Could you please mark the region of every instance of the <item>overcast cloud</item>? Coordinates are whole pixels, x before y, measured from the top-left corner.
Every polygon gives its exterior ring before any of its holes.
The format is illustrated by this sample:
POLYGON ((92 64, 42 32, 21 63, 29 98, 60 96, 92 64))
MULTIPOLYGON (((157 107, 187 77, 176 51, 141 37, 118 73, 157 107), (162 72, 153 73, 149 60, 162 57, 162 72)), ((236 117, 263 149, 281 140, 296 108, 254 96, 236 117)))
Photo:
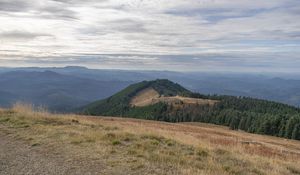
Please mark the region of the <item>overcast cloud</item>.
POLYGON ((130 69, 152 69, 186 71, 203 71, 207 70, 236 71, 268 71, 300 72, 300 1, 296 0, 172 0, 66 0, 0 0, 0 66, 60 66, 73 65, 86 66, 95 68, 130 69))

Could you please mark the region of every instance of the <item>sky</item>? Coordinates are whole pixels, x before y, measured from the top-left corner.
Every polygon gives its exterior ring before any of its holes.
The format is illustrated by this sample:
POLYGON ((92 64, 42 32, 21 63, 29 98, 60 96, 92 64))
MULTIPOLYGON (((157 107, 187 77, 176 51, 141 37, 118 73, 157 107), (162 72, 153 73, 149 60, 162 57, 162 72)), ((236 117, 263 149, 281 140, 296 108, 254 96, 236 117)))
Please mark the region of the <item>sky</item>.
POLYGON ((92 68, 111 69, 134 69, 185 71, 225 71, 248 72, 300 72, 300 0, 294 0, 160 0, 0 0, 0 66, 18 67, 39 66, 44 67, 59 66, 84 66, 92 68))

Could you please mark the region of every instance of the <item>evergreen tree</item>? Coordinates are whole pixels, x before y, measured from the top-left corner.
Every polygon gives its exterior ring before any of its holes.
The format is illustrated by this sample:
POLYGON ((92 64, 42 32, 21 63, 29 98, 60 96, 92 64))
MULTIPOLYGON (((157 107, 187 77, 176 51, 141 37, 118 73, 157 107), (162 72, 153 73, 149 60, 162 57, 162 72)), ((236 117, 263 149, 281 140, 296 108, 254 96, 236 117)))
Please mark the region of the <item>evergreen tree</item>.
POLYGON ((234 116, 233 118, 232 116, 232 119, 230 123, 230 129, 235 130, 237 130, 239 125, 239 123, 240 121, 238 116, 234 116))
POLYGON ((294 139, 299 140, 300 138, 300 124, 298 124, 300 123, 296 124, 293 130, 291 138, 294 139))

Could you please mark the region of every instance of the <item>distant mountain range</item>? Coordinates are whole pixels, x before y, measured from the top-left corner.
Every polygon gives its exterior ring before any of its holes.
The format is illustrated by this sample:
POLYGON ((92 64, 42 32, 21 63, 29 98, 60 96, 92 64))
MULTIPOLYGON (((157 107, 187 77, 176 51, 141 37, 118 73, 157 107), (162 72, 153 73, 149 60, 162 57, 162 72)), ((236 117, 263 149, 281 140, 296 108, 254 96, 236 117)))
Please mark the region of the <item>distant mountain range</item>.
POLYGON ((168 80, 156 80, 154 81, 145 81, 131 85, 123 90, 108 98, 94 102, 88 105, 83 109, 83 113, 87 115, 106 116, 110 116, 131 117, 135 118, 155 120, 171 122, 202 122, 211 123, 228 126, 232 129, 237 129, 249 132, 296 139, 300 140, 300 109, 298 108, 279 103, 251 98, 228 96, 219 96, 217 95, 209 96, 192 92, 179 85, 168 80))
POLYGON ((110 96, 129 85, 135 83, 146 80, 163 79, 167 79, 180 84, 189 90, 203 94, 216 94, 223 95, 244 96, 270 100, 292 105, 296 106, 300 106, 300 76, 291 74, 268 74, 224 73, 219 73, 197 72, 186 73, 166 71, 137 71, 115 70, 105 70, 89 69, 82 67, 71 66, 62 68, 39 68, 35 67, 27 68, 0 68, 0 106, 5 107, 9 106, 17 101, 24 101, 32 103, 36 105, 42 105, 53 111, 63 112, 72 110, 80 106, 85 105, 99 99, 102 99, 110 96))
POLYGON ((49 109, 50 111, 65 112, 71 111, 92 101, 104 98, 118 91, 127 86, 131 82, 119 81, 102 81, 68 75, 61 74, 51 71, 34 72, 30 71, 13 71, 0 74, 0 106, 7 107, 18 101, 30 103, 39 106, 43 106, 49 109))

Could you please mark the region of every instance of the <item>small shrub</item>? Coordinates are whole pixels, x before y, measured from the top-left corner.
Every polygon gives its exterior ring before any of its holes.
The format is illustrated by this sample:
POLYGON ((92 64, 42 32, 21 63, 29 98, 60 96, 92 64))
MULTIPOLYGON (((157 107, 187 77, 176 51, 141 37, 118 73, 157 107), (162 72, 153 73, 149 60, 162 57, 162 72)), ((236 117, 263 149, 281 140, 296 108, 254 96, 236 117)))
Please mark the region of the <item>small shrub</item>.
POLYGON ((1 118, 0 120, 1 124, 3 122, 4 123, 10 121, 10 118, 1 118))
POLYGON ((72 119, 71 122, 77 124, 79 124, 79 121, 74 119, 72 119))
POLYGON ((141 154, 139 154, 135 157, 142 158, 145 156, 141 154))
POLYGON ((231 170, 230 166, 223 166, 223 170, 227 171, 225 172, 230 172, 231 170))
POLYGON ((93 143, 97 141, 93 138, 88 138, 87 137, 86 142, 91 143, 93 143))
POLYGON ((113 149, 111 151, 110 149, 110 154, 114 154, 118 152, 117 151, 113 149))
POLYGON ((105 126, 104 130, 109 131, 118 130, 118 127, 108 127, 110 126, 106 127, 105 126))
POLYGON ((33 147, 40 146, 40 143, 35 143, 31 145, 33 147))
POLYGON ((48 125, 57 126, 69 124, 70 124, 72 123, 63 121, 53 118, 43 118, 45 119, 36 121, 36 124, 48 125))
POLYGON ((30 126, 27 122, 23 121, 15 120, 17 121, 12 121, 11 123, 13 128, 29 128, 30 126))
POLYGON ((105 136, 105 138, 111 139, 116 138, 116 134, 114 133, 107 133, 105 136))
POLYGON ((84 142, 82 141, 84 140, 74 140, 70 142, 71 144, 78 145, 84 142))
POLYGON ((167 146, 169 146, 170 147, 175 145, 175 141, 168 139, 166 142, 167 146))
POLYGON ((196 154, 201 157, 206 157, 210 154, 205 150, 198 150, 196 154))
POLYGON ((121 135, 122 139, 121 140, 125 142, 131 142, 137 139, 134 134, 128 133, 124 133, 124 135, 121 135))
POLYGON ((130 142, 132 139, 128 137, 125 137, 124 140, 126 142, 130 142))
POLYGON ((218 155, 224 155, 230 153, 228 151, 221 149, 216 149, 214 152, 218 155))
POLYGON ((133 149, 127 151, 128 156, 129 155, 136 155, 137 153, 137 151, 135 150, 131 150, 133 149))
POLYGON ((255 168, 250 172, 254 172, 252 173, 259 175, 264 175, 266 173, 264 173, 259 170, 255 168))
POLYGON ((168 151, 167 150, 167 155, 173 156, 177 155, 175 154, 177 153, 172 150, 168 151))
POLYGON ((165 139, 164 138, 164 137, 153 135, 144 135, 140 137, 143 139, 155 140, 159 142, 160 142, 165 139))
POLYGON ((295 167, 290 166, 286 168, 293 174, 300 175, 300 169, 295 168, 295 167))
POLYGON ((135 166, 131 167, 131 170, 138 170, 146 167, 144 166, 146 165, 140 164, 136 164, 138 165, 133 165, 135 166))
POLYGON ((118 140, 113 140, 112 143, 112 145, 120 145, 122 143, 118 140))
POLYGON ((151 141, 151 144, 154 145, 159 145, 161 143, 159 141, 155 140, 151 141))

